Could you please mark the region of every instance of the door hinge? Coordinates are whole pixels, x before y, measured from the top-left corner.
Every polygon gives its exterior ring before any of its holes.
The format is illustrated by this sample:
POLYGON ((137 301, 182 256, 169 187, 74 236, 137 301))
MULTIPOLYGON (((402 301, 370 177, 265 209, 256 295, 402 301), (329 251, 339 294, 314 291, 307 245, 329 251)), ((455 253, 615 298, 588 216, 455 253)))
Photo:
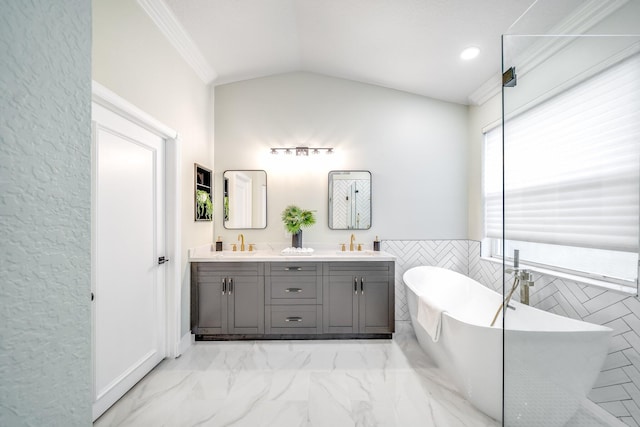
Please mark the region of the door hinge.
POLYGON ((516 77, 515 67, 511 67, 502 74, 502 83, 503 87, 515 87, 517 83, 517 75, 516 77))

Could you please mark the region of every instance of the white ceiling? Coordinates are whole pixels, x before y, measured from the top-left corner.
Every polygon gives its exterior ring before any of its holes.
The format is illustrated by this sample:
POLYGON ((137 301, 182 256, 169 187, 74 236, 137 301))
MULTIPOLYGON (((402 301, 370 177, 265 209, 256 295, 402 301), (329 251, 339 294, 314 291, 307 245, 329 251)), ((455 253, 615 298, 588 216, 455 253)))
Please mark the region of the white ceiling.
POLYGON ((544 33, 556 26, 584 1, 580 0, 187 0, 163 0, 195 44, 208 64, 217 73, 216 85, 286 72, 307 71, 383 86, 457 103, 468 104, 470 95, 492 77, 499 76, 501 67, 500 36, 505 33, 544 33), (480 57, 465 62, 459 58, 460 52, 469 45, 481 48, 480 57))

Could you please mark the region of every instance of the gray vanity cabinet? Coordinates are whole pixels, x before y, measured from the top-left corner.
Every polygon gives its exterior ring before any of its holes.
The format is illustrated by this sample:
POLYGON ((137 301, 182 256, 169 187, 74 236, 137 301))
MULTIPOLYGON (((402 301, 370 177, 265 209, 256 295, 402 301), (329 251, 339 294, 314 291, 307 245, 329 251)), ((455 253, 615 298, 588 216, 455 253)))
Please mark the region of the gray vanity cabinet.
POLYGON ((239 263, 197 263, 191 263, 191 322, 192 332, 197 335, 242 334, 264 334, 264 267, 262 263, 243 262, 239 263))
POLYGON ((394 261, 349 261, 321 262, 297 261, 280 261, 191 262, 191 329, 197 340, 323 338, 389 338, 394 330, 394 261))
POLYGON ((332 334, 379 333, 390 333, 394 331, 394 262, 333 262, 324 264, 323 285, 323 332, 332 334))

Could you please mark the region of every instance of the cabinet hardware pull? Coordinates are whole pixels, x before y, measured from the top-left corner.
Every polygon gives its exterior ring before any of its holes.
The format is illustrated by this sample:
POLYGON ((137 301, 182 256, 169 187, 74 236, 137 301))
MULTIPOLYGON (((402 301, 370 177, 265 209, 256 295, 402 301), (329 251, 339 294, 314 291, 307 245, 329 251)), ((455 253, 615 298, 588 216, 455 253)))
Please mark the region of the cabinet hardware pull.
POLYGON ((302 269, 302 267, 285 267, 285 271, 301 271, 302 269))
POLYGON ((361 295, 365 294, 364 293, 364 278, 361 278, 361 295))
POLYGON ((289 293, 298 293, 302 292, 302 289, 300 288, 288 288, 284 290, 286 291, 284 292, 289 293))
POLYGON ((166 258, 164 257, 166 256, 162 256, 158 258, 158 265, 161 265, 170 261, 168 260, 170 259, 166 258))
POLYGON ((285 320, 285 322, 300 322, 302 321, 302 317, 297 317, 298 316, 294 317, 287 317, 285 320))
POLYGON ((358 283, 357 277, 354 277, 354 295, 357 295, 357 288, 358 284, 357 281, 358 283))
POLYGON ((223 278, 222 285, 222 295, 225 295, 226 291, 226 287, 227 283, 226 278, 223 278))
POLYGON ((228 295, 232 295, 234 282, 233 279, 234 278, 229 278, 229 286, 228 295))

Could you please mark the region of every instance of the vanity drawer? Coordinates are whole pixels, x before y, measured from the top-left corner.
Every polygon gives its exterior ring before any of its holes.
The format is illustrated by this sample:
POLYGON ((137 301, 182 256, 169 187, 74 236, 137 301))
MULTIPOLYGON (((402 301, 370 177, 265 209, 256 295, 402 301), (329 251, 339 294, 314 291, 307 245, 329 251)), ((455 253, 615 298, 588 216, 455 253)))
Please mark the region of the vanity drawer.
POLYGON ((318 263, 310 262, 277 262, 277 263, 268 263, 268 270, 267 274, 274 276, 313 276, 320 275, 322 270, 320 265, 318 263))
POLYGON ((274 305, 268 306, 265 312, 266 328, 265 332, 268 334, 296 334, 300 333, 313 334, 321 332, 322 324, 322 313, 321 306, 313 305, 298 305, 294 306, 288 305, 274 305))
POLYGON ((266 281, 265 304, 281 305, 318 304, 322 302, 322 280, 321 276, 302 276, 298 277, 284 276, 272 276, 266 276, 266 281))
POLYGON ((293 278, 289 277, 271 277, 271 299, 295 299, 299 298, 304 299, 313 299, 315 304, 315 300, 317 297, 317 284, 316 278, 311 276, 312 277, 293 278))
POLYGON ((211 277, 222 275, 239 276, 249 276, 264 275, 264 267, 262 263, 252 262, 199 262, 194 264, 197 276, 202 278, 211 277))

